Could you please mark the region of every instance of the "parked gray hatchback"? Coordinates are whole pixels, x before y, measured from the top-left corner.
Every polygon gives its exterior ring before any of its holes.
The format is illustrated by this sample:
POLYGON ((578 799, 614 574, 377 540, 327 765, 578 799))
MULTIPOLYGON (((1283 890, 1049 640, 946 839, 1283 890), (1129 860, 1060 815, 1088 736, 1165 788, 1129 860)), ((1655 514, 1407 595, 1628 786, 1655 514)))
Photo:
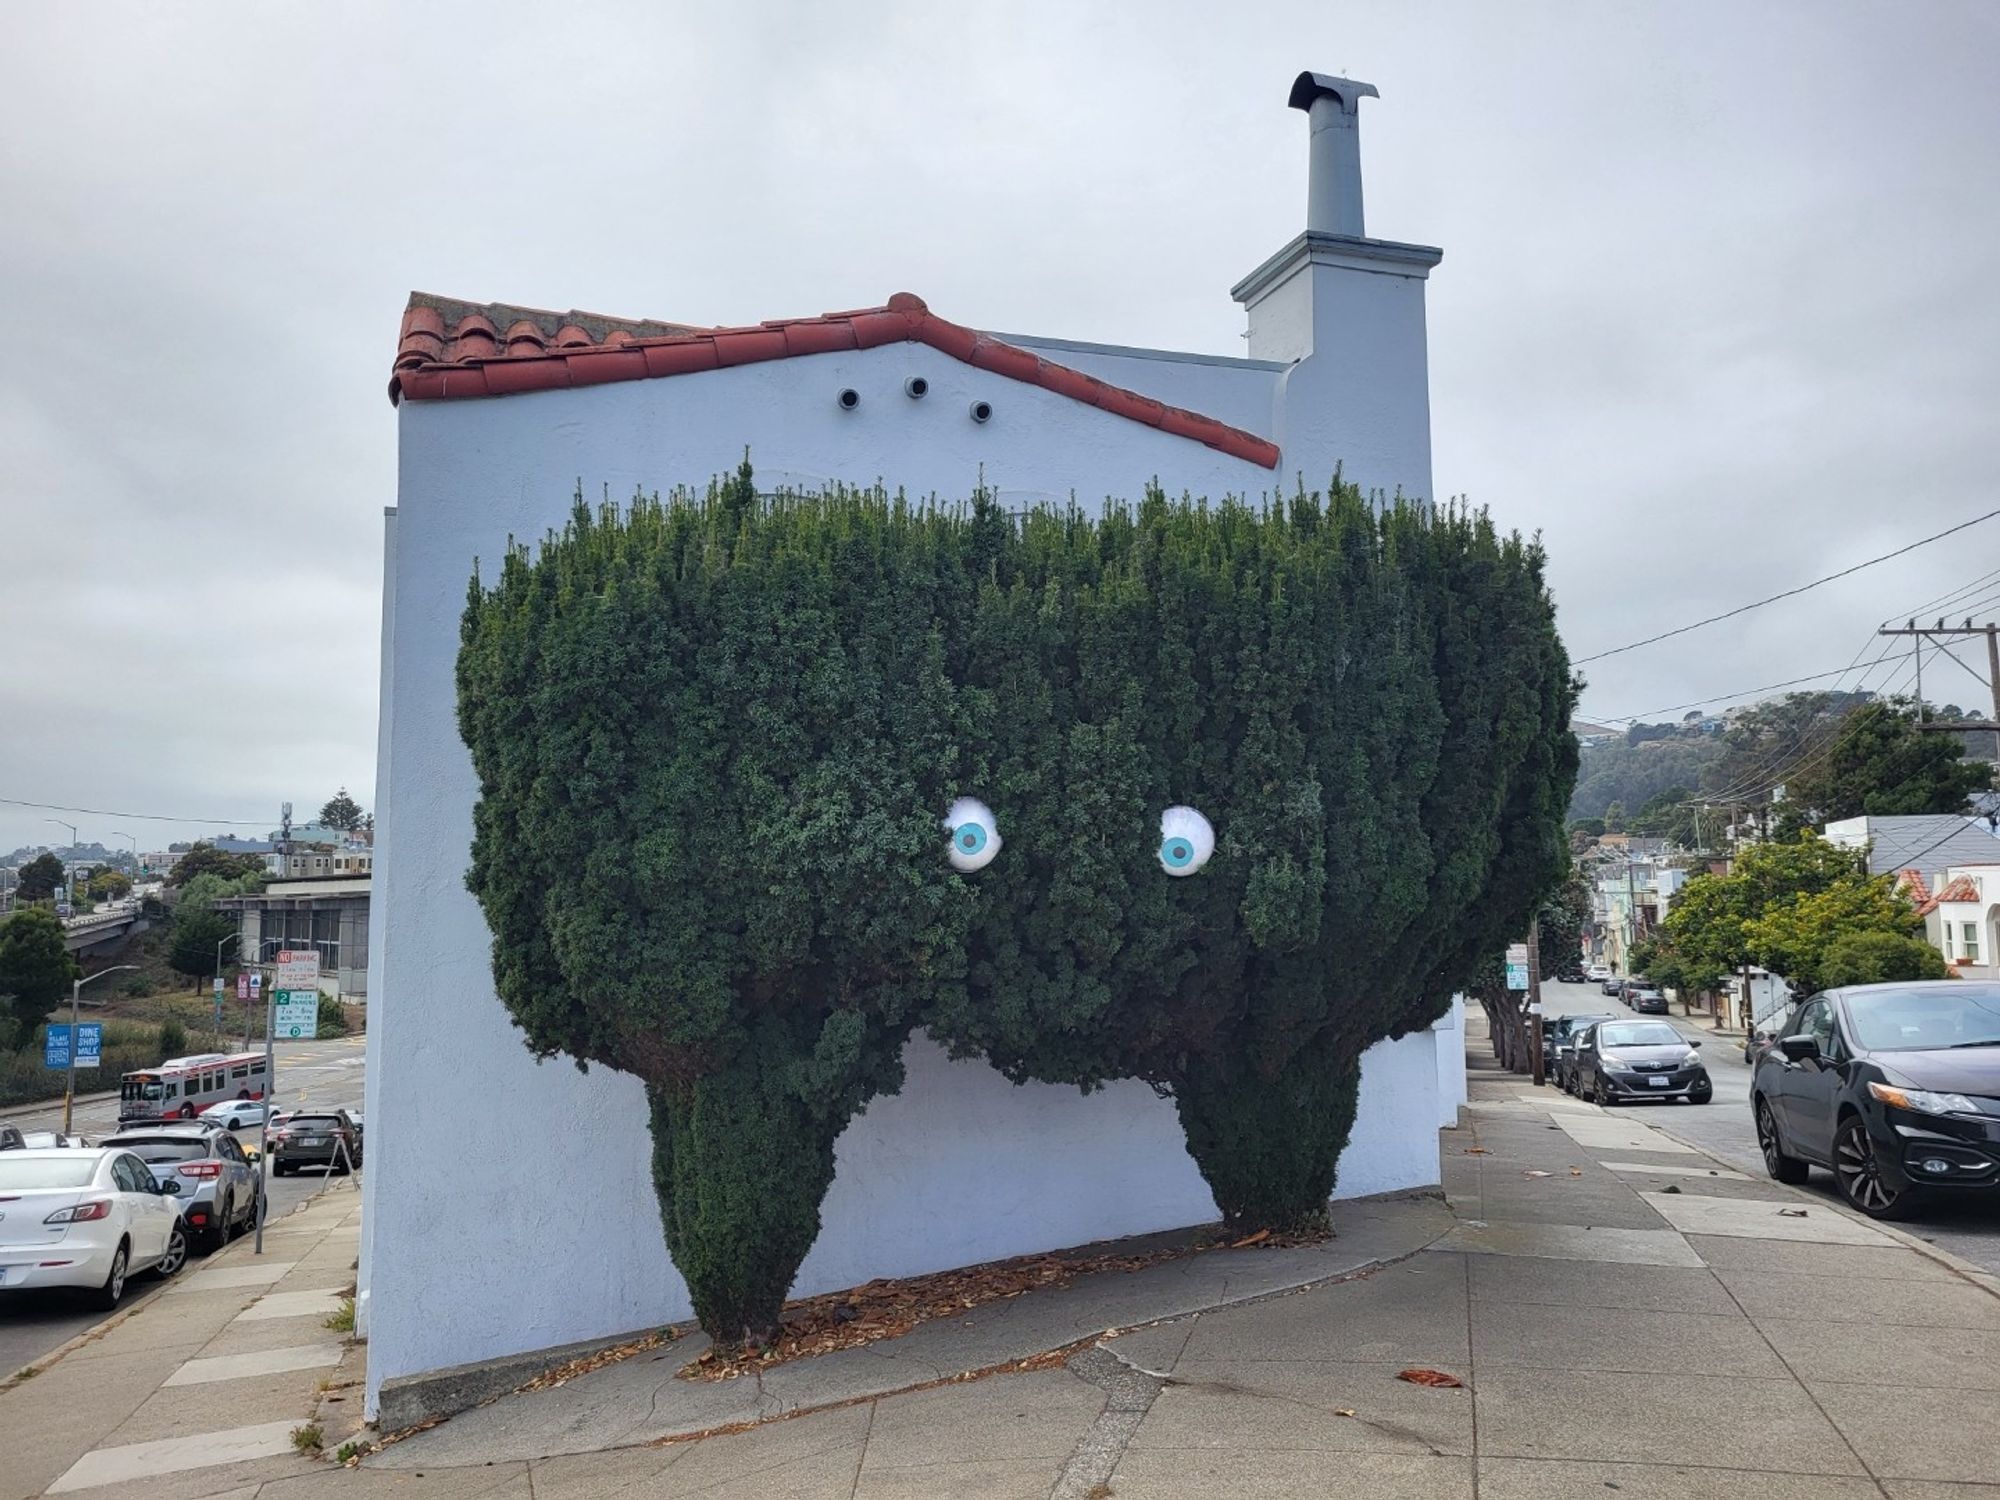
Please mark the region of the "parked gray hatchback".
POLYGON ((208 1252, 220 1248, 234 1232, 253 1230, 257 1221, 260 1177, 234 1136, 208 1125, 192 1122, 135 1127, 102 1140, 101 1145, 123 1149, 141 1158, 157 1182, 178 1181, 183 1223, 190 1243, 200 1243, 208 1252))

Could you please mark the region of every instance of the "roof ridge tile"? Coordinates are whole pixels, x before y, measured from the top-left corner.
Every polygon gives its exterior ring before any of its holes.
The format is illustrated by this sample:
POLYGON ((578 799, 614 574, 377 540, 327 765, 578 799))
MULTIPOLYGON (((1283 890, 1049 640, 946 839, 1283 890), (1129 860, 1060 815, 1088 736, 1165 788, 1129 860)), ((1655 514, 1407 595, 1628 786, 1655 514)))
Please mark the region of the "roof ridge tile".
POLYGON ((705 328, 521 308, 506 304, 472 305, 414 293, 403 317, 389 393, 392 401, 477 398, 689 373, 805 355, 873 348, 897 342, 920 342, 954 359, 1275 470, 1282 456, 1277 444, 1205 414, 1173 406, 1045 358, 1025 348, 942 318, 914 293, 896 292, 881 306, 738 327, 705 328), (497 331, 495 314, 508 325, 504 341, 497 331), (543 320, 560 321, 551 335, 543 320), (579 318, 601 326, 595 334, 579 318))

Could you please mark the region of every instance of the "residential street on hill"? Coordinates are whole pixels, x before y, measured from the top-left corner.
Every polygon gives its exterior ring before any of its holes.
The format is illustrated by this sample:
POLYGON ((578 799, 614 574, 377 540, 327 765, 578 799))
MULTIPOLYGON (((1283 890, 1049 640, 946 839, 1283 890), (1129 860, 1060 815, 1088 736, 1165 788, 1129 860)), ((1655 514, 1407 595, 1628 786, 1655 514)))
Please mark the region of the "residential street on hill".
MULTIPOLYGON (((1749 1100, 1752 1069, 1743 1061, 1742 1035, 1711 1031, 1705 1018, 1671 1015, 1666 1018, 1684 1037, 1702 1042, 1701 1053, 1714 1084, 1714 1102, 1703 1106, 1668 1103, 1627 1106, 1633 1113, 1755 1178, 1768 1177, 1756 1136, 1749 1100)), ((1925 1206, 1899 1228, 1991 1272, 2000 1273, 2000 1205, 1989 1194, 1961 1200, 1946 1199, 1925 1206)), ((1541 990, 1547 1015, 1630 1015, 1615 998, 1601 995, 1597 985, 1545 981, 1541 990)), ((1805 1190, 1832 1203, 1840 1201, 1829 1172, 1815 1169, 1805 1190)))

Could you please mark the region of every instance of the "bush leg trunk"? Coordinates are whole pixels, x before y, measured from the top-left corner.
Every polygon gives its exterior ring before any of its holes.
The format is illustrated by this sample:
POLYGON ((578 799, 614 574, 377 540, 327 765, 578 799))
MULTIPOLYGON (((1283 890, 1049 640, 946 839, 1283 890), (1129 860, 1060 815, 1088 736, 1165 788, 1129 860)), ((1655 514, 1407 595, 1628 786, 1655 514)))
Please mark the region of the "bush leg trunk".
POLYGON ((1349 1137, 1357 1109, 1360 1074, 1359 1057, 1327 1046, 1313 1046, 1298 1054, 1274 1079, 1247 1070, 1229 1079, 1193 1077, 1175 1083, 1175 1099, 1190 1151, 1214 1195, 1230 1230, 1317 1231, 1329 1227, 1328 1203, 1334 1186, 1339 1157, 1349 1137))
POLYGON ((648 1084, 656 1188, 669 1252, 688 1286, 696 1318, 722 1353, 770 1342, 777 1334, 780 1312, 800 1264, 818 1235, 820 1205, 834 1174, 834 1140, 847 1121, 844 1113, 831 1119, 809 1109, 785 1083, 790 1057, 761 1057, 750 1047, 734 1064, 688 1083, 648 1084))

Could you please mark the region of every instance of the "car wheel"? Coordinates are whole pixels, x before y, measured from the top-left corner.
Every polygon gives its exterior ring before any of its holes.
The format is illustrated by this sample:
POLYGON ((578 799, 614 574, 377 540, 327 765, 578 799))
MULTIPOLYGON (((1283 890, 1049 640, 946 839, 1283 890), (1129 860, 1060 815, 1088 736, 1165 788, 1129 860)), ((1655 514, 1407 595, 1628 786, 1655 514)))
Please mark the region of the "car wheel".
POLYGON ((193 1119, 196 1115, 196 1110, 191 1102, 183 1104, 178 1113, 180 1119, 193 1119))
POLYGON ((1755 1107, 1755 1127, 1767 1171, 1772 1178, 1784 1184, 1801 1185, 1809 1179, 1809 1166, 1804 1160, 1785 1154, 1774 1115, 1767 1101, 1759 1099, 1755 1107))
POLYGON ((1843 1196, 1851 1206, 1875 1219, 1898 1219, 1906 1214, 1913 1195, 1907 1190, 1895 1188, 1883 1177, 1874 1143, 1860 1117, 1850 1114, 1835 1132, 1835 1176, 1843 1196))
POLYGON ((181 1270, 187 1259, 188 1247, 184 1227, 177 1221, 170 1233, 165 1251, 155 1267, 156 1274, 162 1279, 170 1278, 181 1270))
POLYGON ((114 1254, 114 1258, 104 1283, 88 1295, 87 1300, 95 1310, 108 1311, 114 1310, 122 1298, 126 1283, 129 1258, 129 1246, 122 1240, 114 1254))
POLYGON ((1690 1090, 1690 1102, 1697 1105, 1705 1105, 1711 1103, 1713 1096, 1712 1083, 1703 1083, 1690 1090))
POLYGON ((260 1199, 253 1194, 246 1211, 242 1231, 246 1235, 253 1234, 259 1226, 260 1214, 260 1199))

